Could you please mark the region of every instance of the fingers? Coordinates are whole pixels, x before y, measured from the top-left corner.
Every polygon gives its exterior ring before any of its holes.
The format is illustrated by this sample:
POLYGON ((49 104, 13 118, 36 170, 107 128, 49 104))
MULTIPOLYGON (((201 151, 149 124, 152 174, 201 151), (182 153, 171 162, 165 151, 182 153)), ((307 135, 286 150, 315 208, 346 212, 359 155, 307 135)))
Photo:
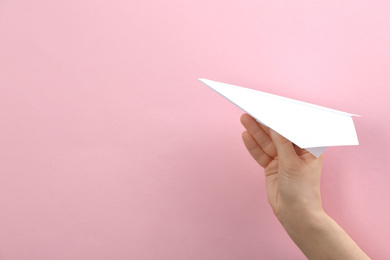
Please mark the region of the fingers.
POLYGON ((248 131, 246 131, 242 133, 242 138, 245 145, 247 149, 251 155, 257 162, 258 164, 264 168, 270 163, 273 159, 262 150, 256 141, 251 135, 248 131))
POLYGON ((243 133, 243 138, 245 145, 252 156, 261 166, 267 165, 272 159, 278 156, 286 160, 298 159, 298 156, 307 153, 307 151, 296 146, 295 146, 288 140, 271 129, 259 123, 253 118, 247 114, 243 114, 241 117, 241 122, 248 131, 243 133))
POLYGON ((292 160, 297 158, 298 156, 293 145, 290 141, 271 129, 270 131, 270 135, 272 140, 276 147, 278 156, 282 159, 287 161, 292 160))
POLYGON ((265 153, 272 158, 277 156, 277 150, 270 136, 269 135, 269 128, 259 123, 249 115, 244 113, 241 117, 241 122, 246 129, 265 153))

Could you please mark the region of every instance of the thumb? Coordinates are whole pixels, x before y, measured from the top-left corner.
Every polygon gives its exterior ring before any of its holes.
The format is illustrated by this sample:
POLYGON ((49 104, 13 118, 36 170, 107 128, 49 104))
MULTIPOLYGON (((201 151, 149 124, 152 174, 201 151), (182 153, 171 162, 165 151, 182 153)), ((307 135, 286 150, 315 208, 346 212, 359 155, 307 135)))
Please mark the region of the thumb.
POLYGON ((291 142, 287 139, 276 132, 272 129, 270 129, 270 136, 272 140, 276 147, 279 158, 288 161, 297 157, 297 155, 293 146, 292 142, 291 142))

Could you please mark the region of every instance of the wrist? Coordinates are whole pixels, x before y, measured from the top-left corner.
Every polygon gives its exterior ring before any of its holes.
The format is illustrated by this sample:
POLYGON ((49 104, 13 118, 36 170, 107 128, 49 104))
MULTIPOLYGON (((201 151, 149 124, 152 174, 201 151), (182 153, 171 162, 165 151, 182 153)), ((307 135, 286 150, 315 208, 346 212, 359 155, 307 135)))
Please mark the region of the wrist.
POLYGON ((306 224, 317 223, 318 218, 323 218, 324 215, 327 215, 325 211, 323 210, 322 205, 321 197, 319 194, 318 196, 312 195, 310 200, 306 199, 301 199, 294 201, 290 201, 282 203, 282 207, 280 207, 276 214, 275 211, 276 216, 283 226, 288 225, 297 225, 302 223, 306 224), (305 220, 304 222, 301 220, 305 220))

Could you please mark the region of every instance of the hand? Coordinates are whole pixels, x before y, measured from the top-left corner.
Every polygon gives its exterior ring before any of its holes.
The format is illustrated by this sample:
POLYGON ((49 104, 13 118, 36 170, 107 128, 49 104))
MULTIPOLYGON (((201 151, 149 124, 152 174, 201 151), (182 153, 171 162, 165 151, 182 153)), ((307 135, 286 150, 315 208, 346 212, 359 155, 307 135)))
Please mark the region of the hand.
POLYGON ((264 168, 268 200, 275 214, 291 238, 309 259, 370 259, 365 253, 339 225, 331 218, 325 212, 322 208, 320 189, 320 181, 322 161, 322 155, 317 158, 305 150, 298 147, 274 131, 260 124, 247 114, 241 116, 241 121, 247 130, 242 135, 244 143, 249 152, 259 165, 264 168))
POLYGON ((246 147, 251 155, 260 166, 264 168, 268 200, 275 214, 281 222, 289 215, 294 214, 305 214, 312 211, 321 211, 322 207, 320 189, 320 181, 322 161, 322 154, 318 159, 304 149, 301 149, 271 129, 259 123, 246 113, 241 116, 241 122, 247 130, 242 134, 242 138, 246 147))

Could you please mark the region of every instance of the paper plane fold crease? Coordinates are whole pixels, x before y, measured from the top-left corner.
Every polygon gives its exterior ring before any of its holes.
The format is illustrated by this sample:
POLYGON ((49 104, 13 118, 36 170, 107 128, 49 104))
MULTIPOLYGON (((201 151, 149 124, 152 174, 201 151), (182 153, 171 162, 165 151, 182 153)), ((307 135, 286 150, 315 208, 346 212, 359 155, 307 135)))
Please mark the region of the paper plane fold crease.
POLYGON ((203 83, 227 99, 253 117, 259 122, 271 128, 301 148, 304 148, 317 157, 321 155, 327 146, 355 145, 359 145, 358 140, 352 117, 356 115, 332 109, 271 94, 259 91, 205 79, 198 79, 203 83))

